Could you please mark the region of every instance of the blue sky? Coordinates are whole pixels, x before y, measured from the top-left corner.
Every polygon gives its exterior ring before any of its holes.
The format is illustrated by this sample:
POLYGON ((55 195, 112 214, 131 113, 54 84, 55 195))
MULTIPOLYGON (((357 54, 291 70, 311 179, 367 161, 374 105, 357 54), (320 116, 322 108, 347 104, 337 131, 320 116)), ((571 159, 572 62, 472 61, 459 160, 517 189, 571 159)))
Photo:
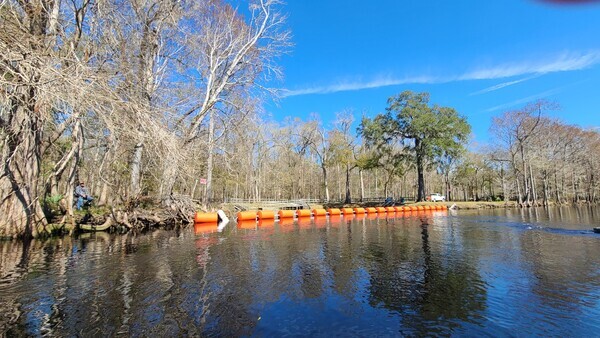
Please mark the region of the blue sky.
POLYGON ((289 0, 283 9, 288 13, 288 27, 292 30, 294 46, 289 54, 281 58, 280 63, 284 69, 285 79, 278 85, 287 90, 287 95, 276 104, 268 104, 266 110, 275 120, 282 121, 288 116, 306 119, 315 112, 327 123, 333 120, 337 112, 352 110, 357 121, 364 114, 372 116, 385 110, 387 98, 404 90, 431 92, 431 102, 456 108, 472 124, 475 143, 489 143, 488 130, 493 116, 541 98, 557 101, 562 109, 549 114, 572 124, 588 127, 600 127, 600 2, 567 6, 536 0, 473 0, 365 1, 349 0, 343 1, 289 0))

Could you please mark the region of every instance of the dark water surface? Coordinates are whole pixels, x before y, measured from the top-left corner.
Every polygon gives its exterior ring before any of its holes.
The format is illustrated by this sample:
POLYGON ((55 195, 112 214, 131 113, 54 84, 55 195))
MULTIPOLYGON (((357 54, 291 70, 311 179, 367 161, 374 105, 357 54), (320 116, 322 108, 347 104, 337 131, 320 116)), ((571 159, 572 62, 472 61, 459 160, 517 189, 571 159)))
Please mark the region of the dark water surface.
POLYGON ((590 229, 600 225, 600 208, 556 208, 552 209, 460 211, 453 215, 445 212, 401 214, 394 217, 302 221, 285 224, 228 224, 220 234, 212 227, 199 227, 182 231, 158 231, 141 235, 111 235, 103 233, 31 243, 0 243, 0 333, 9 336, 39 335, 60 336, 386 336, 418 335, 497 336, 600 336, 600 234, 594 234, 590 229))

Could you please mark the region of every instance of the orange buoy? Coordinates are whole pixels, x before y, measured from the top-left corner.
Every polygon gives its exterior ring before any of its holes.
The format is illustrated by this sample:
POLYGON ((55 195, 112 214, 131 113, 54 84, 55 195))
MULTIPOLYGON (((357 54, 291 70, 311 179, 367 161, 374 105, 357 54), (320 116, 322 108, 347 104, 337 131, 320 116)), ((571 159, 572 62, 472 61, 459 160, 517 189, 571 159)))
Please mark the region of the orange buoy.
POLYGON ((341 210, 337 208, 331 208, 327 210, 329 211, 328 212, 330 216, 340 215, 341 214, 341 210))
POLYGON ((303 217, 310 217, 312 214, 310 210, 304 209, 298 209, 300 210, 296 210, 296 215, 298 218, 303 217))
POLYGON ((424 207, 419 205, 418 207, 417 205, 417 210, 419 211, 423 211, 424 209, 424 207))
POLYGON ((355 208, 353 209, 354 211, 357 215, 360 214, 365 214, 365 212, 366 212, 364 208, 355 208))
POLYGON ((196 212, 194 218, 194 223, 217 223, 218 221, 218 215, 216 212, 212 213, 204 213, 196 212))
POLYGON ((448 206, 446 205, 442 205, 442 210, 447 210, 448 208, 448 206))
POLYGON ((404 212, 404 207, 402 206, 397 206, 399 207, 395 207, 396 212, 404 212))
POLYGON ((312 213, 315 217, 320 216, 326 216, 327 211, 324 209, 314 209, 313 208, 312 213))
POLYGON ((376 208, 372 207, 368 207, 367 209, 366 207, 366 212, 370 214, 375 213, 377 212, 376 208))
POLYGON ((386 213, 386 208, 384 207, 378 207, 376 208, 377 212, 378 213, 386 213))
POLYGON ((431 206, 427 205, 423 206, 424 210, 431 210, 431 206))
POLYGON ((257 216, 257 211, 241 211, 243 212, 238 212, 237 216, 237 220, 239 221, 248 220, 256 220, 257 216))
POLYGON ((342 213, 345 215, 350 215, 354 214, 354 212, 353 208, 342 208, 342 213))
POLYGON ((416 206, 410 206, 409 209, 411 211, 417 211, 418 210, 416 206))
POLYGON ((262 210, 258 211, 258 218, 261 219, 274 219, 275 215, 274 211, 268 210, 262 210))
POLYGON ((395 207, 386 207, 386 211, 389 213, 394 213, 396 211, 395 207))
POLYGON ((284 218, 293 218, 295 215, 295 211, 293 210, 279 210, 278 212, 278 216, 280 220, 284 218))

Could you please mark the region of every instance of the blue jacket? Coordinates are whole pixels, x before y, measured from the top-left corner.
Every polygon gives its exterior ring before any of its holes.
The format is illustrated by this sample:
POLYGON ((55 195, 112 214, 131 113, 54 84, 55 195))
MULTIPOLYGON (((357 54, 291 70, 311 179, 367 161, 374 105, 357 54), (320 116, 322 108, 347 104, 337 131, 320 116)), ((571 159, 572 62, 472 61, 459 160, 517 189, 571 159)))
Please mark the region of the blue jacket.
POLYGON ((89 194, 86 187, 81 187, 79 184, 75 189, 75 195, 78 197, 89 196, 89 194))

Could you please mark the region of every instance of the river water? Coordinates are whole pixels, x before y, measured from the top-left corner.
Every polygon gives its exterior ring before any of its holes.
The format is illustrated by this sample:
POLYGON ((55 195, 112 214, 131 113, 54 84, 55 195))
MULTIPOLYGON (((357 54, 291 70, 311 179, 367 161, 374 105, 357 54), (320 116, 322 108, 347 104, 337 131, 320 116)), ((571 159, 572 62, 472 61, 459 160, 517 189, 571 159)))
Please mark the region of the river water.
POLYGON ((213 227, 198 227, 177 231, 156 231, 144 234, 113 235, 102 233, 32 242, 28 245, 15 242, 0 243, 0 334, 11 336, 322 336, 402 336, 406 335, 513 336, 600 336, 600 236, 590 230, 600 224, 600 208, 542 208, 445 212, 409 213, 376 218, 324 219, 277 223, 228 224, 220 233, 213 227))

